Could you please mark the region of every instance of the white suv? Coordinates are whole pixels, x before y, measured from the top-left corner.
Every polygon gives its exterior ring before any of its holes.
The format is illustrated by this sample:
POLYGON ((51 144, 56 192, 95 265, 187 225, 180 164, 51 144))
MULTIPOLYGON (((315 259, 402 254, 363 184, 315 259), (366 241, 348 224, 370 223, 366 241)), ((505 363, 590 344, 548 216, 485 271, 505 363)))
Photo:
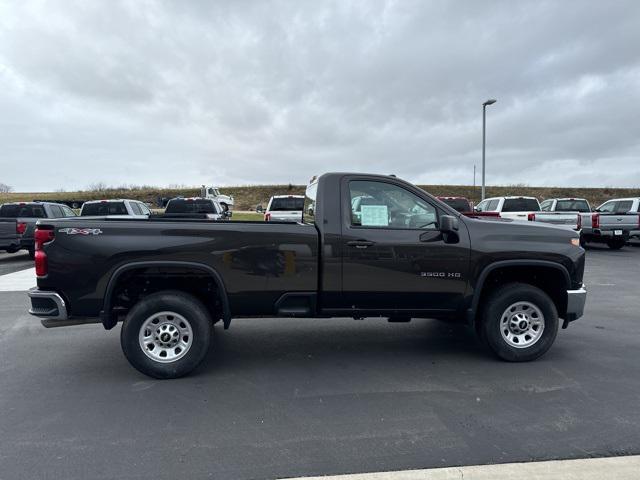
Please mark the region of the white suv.
POLYGON ((275 195, 277 196, 272 196, 265 211, 264 216, 264 221, 298 222, 301 223, 305 197, 302 195, 275 195))

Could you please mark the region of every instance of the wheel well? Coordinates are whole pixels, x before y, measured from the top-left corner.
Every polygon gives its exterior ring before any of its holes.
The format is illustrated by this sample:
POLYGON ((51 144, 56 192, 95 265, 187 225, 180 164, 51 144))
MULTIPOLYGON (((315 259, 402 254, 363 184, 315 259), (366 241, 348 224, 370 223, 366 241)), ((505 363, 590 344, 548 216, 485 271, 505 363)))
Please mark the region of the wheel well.
POLYGON ((110 303, 110 313, 116 317, 125 316, 129 309, 145 296, 164 290, 176 290, 188 293, 199 299, 208 309, 214 323, 225 317, 223 294, 214 276, 206 270, 187 266, 146 266, 127 270, 118 276, 111 290, 110 303))
POLYGON ((542 290, 549 295, 556 307, 560 319, 565 317, 567 305, 567 287, 566 278, 563 272, 556 268, 541 266, 517 265, 519 266, 506 266, 497 268, 491 271, 487 276, 482 285, 479 300, 475 310, 477 318, 489 296, 489 294, 497 288, 508 283, 517 282, 532 285, 542 290))

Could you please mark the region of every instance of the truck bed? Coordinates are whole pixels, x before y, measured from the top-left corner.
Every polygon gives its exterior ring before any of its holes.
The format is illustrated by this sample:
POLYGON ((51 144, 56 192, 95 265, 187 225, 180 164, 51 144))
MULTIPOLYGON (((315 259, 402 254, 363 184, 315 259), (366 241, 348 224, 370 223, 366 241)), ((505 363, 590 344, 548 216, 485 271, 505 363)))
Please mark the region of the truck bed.
POLYGON ((109 281, 121 266, 135 262, 141 267, 158 262, 196 262, 210 267, 220 274, 233 313, 247 316, 271 310, 285 292, 316 292, 318 287, 318 234, 315 226, 302 224, 253 222, 217 222, 206 220, 160 218, 137 219, 81 218, 73 219, 41 220, 38 225, 54 227, 56 239, 45 247, 48 253, 49 276, 38 279, 38 288, 72 292, 73 298, 66 299, 73 309, 71 316, 99 316, 109 281))

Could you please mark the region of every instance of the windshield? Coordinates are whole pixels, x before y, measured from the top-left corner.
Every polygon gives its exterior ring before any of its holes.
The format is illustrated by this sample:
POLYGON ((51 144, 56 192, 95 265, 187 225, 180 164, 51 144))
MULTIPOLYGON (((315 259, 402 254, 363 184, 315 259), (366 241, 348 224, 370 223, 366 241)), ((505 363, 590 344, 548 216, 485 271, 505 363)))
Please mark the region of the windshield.
POLYGON ((304 204, 304 198, 290 197, 286 197, 282 198, 273 198, 270 206, 269 211, 302 211, 304 204))
POLYGON ((43 206, 30 204, 5 204, 0 207, 0 217, 16 218, 21 217, 42 218, 46 218, 46 215, 43 206))
POLYGON ((168 203, 165 213, 194 214, 192 213, 210 213, 217 214, 219 213, 213 201, 203 199, 196 200, 188 199, 173 199, 168 203))
POLYGON ((537 200, 532 198, 515 198, 513 199, 505 199, 504 204, 502 208, 502 212, 519 212, 536 211, 540 211, 540 207, 537 200))
POLYGON ((573 212, 586 213, 590 212, 589 203, 585 200, 558 200, 556 206, 555 211, 562 212, 573 212))
POLYGON ((124 202, 100 202, 98 203, 85 203, 82 208, 81 212, 81 216, 93 216, 116 215, 128 215, 124 202))
POLYGON ((460 198, 442 198, 441 201, 454 209, 459 212, 468 212, 472 210, 469 203, 466 199, 460 198))

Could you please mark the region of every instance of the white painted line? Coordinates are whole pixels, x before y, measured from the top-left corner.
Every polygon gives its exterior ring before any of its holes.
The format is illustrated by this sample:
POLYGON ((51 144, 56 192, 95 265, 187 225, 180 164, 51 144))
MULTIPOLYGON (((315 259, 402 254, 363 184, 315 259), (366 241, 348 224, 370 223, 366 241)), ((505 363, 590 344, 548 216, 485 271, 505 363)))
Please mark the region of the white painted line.
POLYGON ((26 291, 36 285, 35 267, 34 267, 0 276, 0 292, 13 292, 26 291))
POLYGON ((640 476, 640 456, 597 458, 588 459, 519 463, 474 466, 454 467, 431 469, 344 475, 311 477, 303 477, 288 480, 461 480, 600 480, 608 478, 618 480, 638 480, 640 476))

